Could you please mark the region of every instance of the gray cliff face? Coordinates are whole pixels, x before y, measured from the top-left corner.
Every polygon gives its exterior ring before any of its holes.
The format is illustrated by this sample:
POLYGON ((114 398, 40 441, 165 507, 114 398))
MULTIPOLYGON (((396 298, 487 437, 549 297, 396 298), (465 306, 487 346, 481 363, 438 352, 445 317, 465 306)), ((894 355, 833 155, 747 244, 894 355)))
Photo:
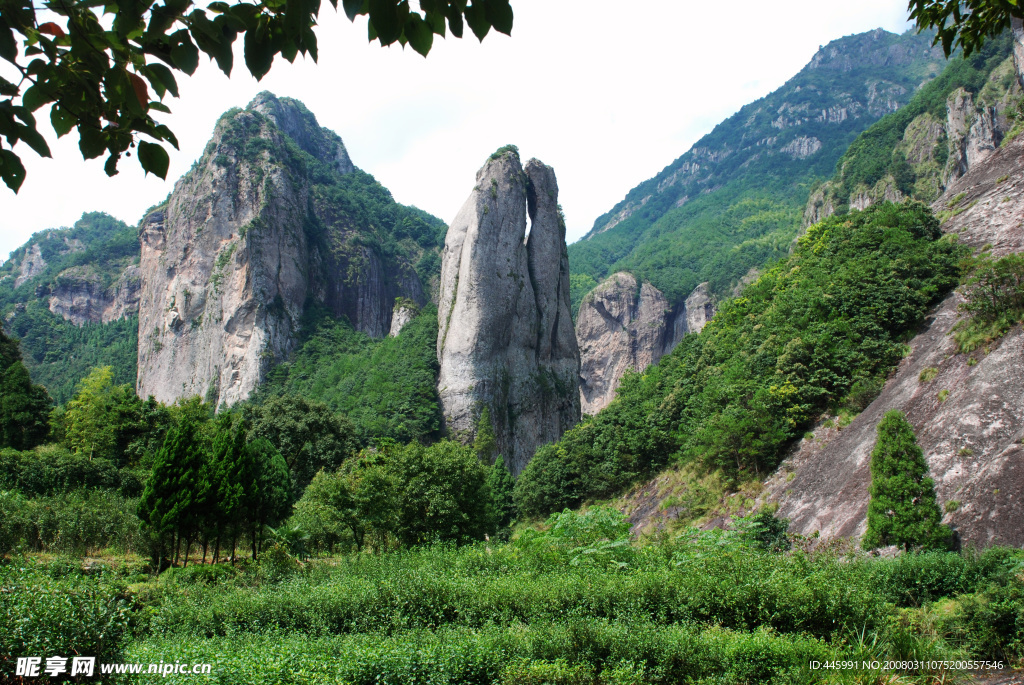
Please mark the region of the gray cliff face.
POLYGON ((235 110, 222 118, 200 162, 177 183, 168 204, 145 217, 141 232, 138 394, 167 402, 197 394, 220 408, 248 398, 274 362, 282 360, 293 349, 301 315, 309 301, 322 306, 335 316, 346 316, 358 330, 382 338, 391 328, 392 305, 399 296, 424 304, 423 288, 410 264, 389 261, 360 239, 361 227, 332 200, 331 186, 317 185, 306 173, 310 155, 336 172, 335 180, 355 171, 336 135, 319 127, 314 116, 299 103, 263 93, 245 110, 235 110))
MULTIPOLYGON (((989 74, 988 80, 976 95, 962 88, 956 88, 947 96, 945 121, 940 121, 928 111, 918 115, 907 126, 895 151, 904 156, 915 178, 909 197, 930 203, 971 169, 982 164, 997 150, 1014 123, 1008 115, 1015 99, 1021 93, 1015 63, 1017 52, 1024 49, 1015 41, 1013 57, 1009 57, 989 74)), ((908 198, 890 173, 870 186, 861 182, 852 188, 848 196, 841 196, 843 185, 840 179, 834 179, 817 188, 809 199, 804 215, 804 226, 813 224, 835 213, 844 204, 853 209, 862 209, 880 202, 902 202, 908 198)))
POLYGON ((51 290, 48 305, 50 311, 80 326, 86 323, 108 323, 135 314, 138 310, 141 277, 138 266, 131 265, 122 272, 115 283, 105 288, 99 275, 87 266, 72 267, 61 272, 51 290))
POLYGON ((19 287, 24 283, 43 272, 46 266, 39 244, 33 244, 26 253, 20 265, 18 276, 15 278, 14 285, 15 288, 19 287))
POLYGON ((418 314, 419 308, 412 302, 405 300, 400 300, 395 303, 391 320, 391 326, 388 334, 390 338, 398 336, 403 328, 418 314))
MULTIPOLYGON (((793 453, 767 485, 766 499, 780 503, 779 516, 791 518, 791 531, 809 535, 819 531, 823 539, 864 534, 870 481, 870 455, 875 442, 877 425, 886 411, 897 408, 907 414, 927 459, 940 505, 950 504, 943 520, 954 527, 964 545, 1024 545, 1024 511, 1018 501, 1024 485, 1024 445, 1024 372, 1019 361, 1024 353, 1024 334, 1018 326, 988 348, 969 355, 959 354, 949 333, 959 319, 960 294, 953 293, 928 316, 927 328, 910 342, 911 352, 874 402, 842 430, 819 426, 814 439, 801 441, 793 453), (923 382, 920 377, 925 368, 938 370, 932 381, 923 382)), ((957 234, 961 242, 978 250, 989 244, 994 257, 1024 250, 1024 141, 1016 140, 993 153, 952 184, 932 209, 947 212, 950 205, 965 208, 943 223, 943 231, 957 234)))
POLYGON ((699 332, 715 312, 707 283, 702 283, 679 305, 673 309, 663 294, 649 283, 639 283, 634 275, 620 271, 602 282, 584 298, 577 317, 576 336, 580 347, 581 365, 580 397, 582 413, 594 415, 611 403, 626 370, 641 372, 674 349, 686 334, 699 332))
POLYGON ((473 439, 483 407, 489 407, 499 451, 514 474, 520 473, 540 445, 555 441, 580 419, 578 384, 581 359, 572 327, 564 227, 557 210, 557 186, 553 170, 534 159, 522 169, 517 153, 506 152, 489 160, 477 174, 477 184, 448 230, 443 254, 439 299, 439 328, 437 350, 440 367, 438 389, 449 430, 463 440, 473 439))

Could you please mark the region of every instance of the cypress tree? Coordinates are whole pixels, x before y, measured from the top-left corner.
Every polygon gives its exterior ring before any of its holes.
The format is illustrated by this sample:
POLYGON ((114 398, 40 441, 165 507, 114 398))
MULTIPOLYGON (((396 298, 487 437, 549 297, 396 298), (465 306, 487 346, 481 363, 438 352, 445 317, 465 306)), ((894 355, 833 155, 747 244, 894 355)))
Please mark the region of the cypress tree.
POLYGON ((868 511, 868 527, 862 542, 865 550, 890 545, 902 546, 906 552, 915 547, 927 549, 948 549, 951 537, 951 529, 941 524, 942 514, 936 502, 933 480, 927 476, 928 466, 922 451, 918 445, 912 427, 901 412, 894 410, 886 413, 878 428, 878 438, 872 454, 871 465, 872 478, 868 511))
POLYGON ((518 510, 514 502, 514 492, 515 482, 508 470, 503 457, 499 454, 488 474, 486 482, 490 490, 492 497, 496 524, 499 530, 508 527, 518 515, 518 510))
POLYGON ((246 500, 251 531, 253 559, 257 556, 259 545, 259 533, 265 525, 274 526, 287 515, 291 502, 291 480, 288 466, 280 452, 266 439, 260 438, 248 444, 244 451, 249 455, 254 482, 250 480, 246 500))
POLYGON ((171 543, 175 551, 175 562, 182 538, 190 545, 191 537, 198 528, 200 516, 197 506, 201 489, 200 478, 203 468, 204 458, 195 425, 191 417, 185 414, 179 423, 171 427, 157 455, 153 469, 138 506, 138 516, 154 538, 156 558, 159 570, 165 545, 171 543))
POLYGON ((29 374, 21 359, 18 340, 8 337, 0 327, 0 448, 9 447, 20 450, 28 450, 46 441, 49 430, 48 421, 52 403, 46 389, 41 386, 32 384, 29 374))

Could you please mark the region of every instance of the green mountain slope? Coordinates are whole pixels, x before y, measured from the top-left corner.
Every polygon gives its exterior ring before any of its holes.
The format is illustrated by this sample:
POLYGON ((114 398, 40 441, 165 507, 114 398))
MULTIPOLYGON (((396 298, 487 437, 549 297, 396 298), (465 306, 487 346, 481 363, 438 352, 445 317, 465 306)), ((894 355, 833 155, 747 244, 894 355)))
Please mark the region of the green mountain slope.
MULTIPOLYGON (((137 318, 130 310, 126 315, 104 323, 100 310, 93 313, 94 320, 84 320, 80 326, 51 310, 51 301, 81 305, 91 299, 104 304, 128 269, 138 263, 140 249, 136 229, 104 213, 85 213, 73 227, 38 232, 24 245, 15 250, 0 268, 0 316, 8 333, 21 340, 23 359, 35 382, 45 386, 56 402, 63 403, 70 399, 77 383, 93 366, 112 366, 116 384, 135 383, 137 346, 137 318)), ((111 303, 110 316, 115 316, 117 307, 111 303)), ((80 321, 91 312, 78 312, 80 321)))
POLYGON ((993 144, 999 144, 1004 133, 1009 133, 1019 93, 1011 54, 1012 38, 1009 32, 988 42, 968 59, 958 57, 952 60, 939 76, 920 89, 906 106, 878 121, 862 133, 849 147, 840 159, 835 176, 812 194, 805 219, 810 223, 829 213, 845 213, 852 203, 912 198, 925 202, 935 201, 950 179, 962 175, 967 160, 962 150, 967 147, 970 127, 980 118, 987 116, 993 144))
POLYGON ((596 221, 590 233, 568 249, 577 299, 583 297, 585 286, 621 269, 629 270, 658 287, 675 303, 686 296, 699 282, 709 280, 715 293, 723 294, 751 268, 785 255, 798 228, 806 199, 813 183, 832 174, 841 155, 860 132, 884 115, 907 103, 917 89, 943 69, 942 53, 930 46, 930 35, 897 35, 878 30, 839 39, 822 48, 807 66, 777 91, 747 106, 723 122, 660 173, 631 190, 623 200, 596 221))

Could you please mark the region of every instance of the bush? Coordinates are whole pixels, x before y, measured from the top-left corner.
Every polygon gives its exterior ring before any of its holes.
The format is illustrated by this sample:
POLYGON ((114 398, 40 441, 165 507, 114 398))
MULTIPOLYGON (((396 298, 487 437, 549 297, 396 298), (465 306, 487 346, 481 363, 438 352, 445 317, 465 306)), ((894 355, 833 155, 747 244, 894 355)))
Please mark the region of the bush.
MULTIPOLYGON (((45 567, 29 558, 18 558, 11 563, 0 565, 0 626, 0 655, 19 656, 44 656, 80 654, 97 657, 97 661, 117 661, 123 640, 130 635, 131 609, 124 587, 109 571, 87 576, 77 569, 51 575, 45 567)), ((2 663, 6 657, 0 657, 0 668, 5 673, 13 673, 13 663, 2 663)))
POLYGON ((140 529, 140 522, 135 513, 138 499, 129 499, 115 493, 100 491, 77 490, 57 495, 30 499, 15 491, 0 491, 0 555, 22 547, 31 551, 56 552, 83 555, 111 547, 122 553, 145 552, 146 544, 140 529))

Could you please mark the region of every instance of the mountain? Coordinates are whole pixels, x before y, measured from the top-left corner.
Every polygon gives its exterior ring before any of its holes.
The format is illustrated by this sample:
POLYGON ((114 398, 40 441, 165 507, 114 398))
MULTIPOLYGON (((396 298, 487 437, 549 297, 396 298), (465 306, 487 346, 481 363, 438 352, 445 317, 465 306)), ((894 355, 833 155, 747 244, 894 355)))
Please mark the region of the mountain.
POLYGON ((284 361, 296 347, 303 313, 312 306, 323 308, 332 318, 346 318, 355 329, 377 339, 389 333, 396 297, 425 306, 436 283, 440 249, 446 228, 443 222, 422 211, 397 204, 386 189, 352 163, 339 136, 319 126, 315 116, 298 101, 261 92, 246 108, 233 110, 221 117, 203 154, 190 171, 178 181, 168 201, 144 217, 141 227, 138 393, 167 402, 197 394, 220 408, 248 398, 275 364, 284 361))
POLYGON ((940 73, 945 63, 940 49, 931 47, 931 35, 891 34, 880 29, 839 39, 820 49, 807 66, 774 93, 747 105, 720 124, 661 172, 630 191, 623 200, 597 219, 590 233, 569 247, 575 310, 584 293, 613 272, 629 271, 663 291, 670 305, 680 304, 700 282, 708 281, 713 295, 724 295, 751 270, 786 255, 800 225, 804 205, 813 182, 829 177, 849 144, 873 122, 905 105, 919 88, 940 73))
POLYGON ((139 247, 136 229, 106 214, 85 213, 73 227, 47 230, 36 233, 0 266, 0 316, 8 333, 21 340, 23 359, 35 382, 45 386, 56 402, 64 403, 73 395, 77 382, 95 366, 111 366, 116 384, 135 384, 138 328, 137 315, 140 278, 138 269, 139 247))
POLYGON ((899 201, 909 198, 931 203, 952 183, 966 174, 970 168, 983 162, 998 148, 1019 117, 1017 106, 1020 91, 1011 48, 1011 34, 1007 32, 990 41, 968 59, 958 58, 952 60, 942 74, 922 88, 906 106, 869 127, 846 151, 838 163, 836 176, 813 191, 804 214, 804 224, 813 223, 833 213, 844 213, 851 208, 860 209, 881 201, 899 201))

